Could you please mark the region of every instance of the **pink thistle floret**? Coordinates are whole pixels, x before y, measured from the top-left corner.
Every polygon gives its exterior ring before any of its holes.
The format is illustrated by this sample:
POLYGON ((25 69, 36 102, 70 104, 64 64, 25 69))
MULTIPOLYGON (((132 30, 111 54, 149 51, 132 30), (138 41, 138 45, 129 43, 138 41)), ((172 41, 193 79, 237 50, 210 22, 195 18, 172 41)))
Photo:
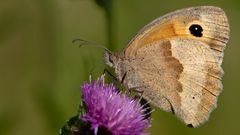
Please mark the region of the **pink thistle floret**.
POLYGON ((80 118, 84 121, 91 123, 91 127, 97 135, 97 131, 100 126, 106 128, 114 135, 140 135, 145 134, 144 130, 149 127, 149 119, 145 119, 143 112, 145 112, 143 108, 136 100, 132 99, 125 95, 117 91, 117 90, 113 84, 104 84, 104 75, 99 80, 92 83, 86 83, 82 86, 82 90, 83 100, 87 108, 86 113, 80 118))

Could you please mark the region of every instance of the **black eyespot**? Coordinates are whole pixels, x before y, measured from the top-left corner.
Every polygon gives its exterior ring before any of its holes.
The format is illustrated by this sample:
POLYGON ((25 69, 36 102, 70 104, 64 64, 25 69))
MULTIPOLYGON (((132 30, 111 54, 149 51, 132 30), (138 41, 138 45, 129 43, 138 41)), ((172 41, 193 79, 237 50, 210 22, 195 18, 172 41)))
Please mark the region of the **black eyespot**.
POLYGON ((190 32, 193 36, 200 37, 202 37, 203 28, 199 25, 197 24, 192 24, 189 28, 190 32))

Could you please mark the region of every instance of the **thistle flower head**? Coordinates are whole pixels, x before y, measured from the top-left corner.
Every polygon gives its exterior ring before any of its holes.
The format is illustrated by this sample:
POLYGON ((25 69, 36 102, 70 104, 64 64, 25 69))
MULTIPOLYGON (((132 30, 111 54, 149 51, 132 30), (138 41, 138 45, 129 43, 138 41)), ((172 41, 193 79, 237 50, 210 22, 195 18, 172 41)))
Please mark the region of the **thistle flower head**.
POLYGON ((80 118, 84 121, 91 123, 91 127, 94 131, 95 134, 97 134, 99 127, 103 127, 107 129, 114 135, 138 135, 145 134, 144 131, 145 128, 149 127, 149 120, 144 118, 144 113, 143 115, 144 109, 137 101, 126 96, 117 91, 113 84, 104 84, 104 75, 99 80, 92 83, 86 83, 82 86, 82 90, 83 100, 87 108, 85 114, 80 118))

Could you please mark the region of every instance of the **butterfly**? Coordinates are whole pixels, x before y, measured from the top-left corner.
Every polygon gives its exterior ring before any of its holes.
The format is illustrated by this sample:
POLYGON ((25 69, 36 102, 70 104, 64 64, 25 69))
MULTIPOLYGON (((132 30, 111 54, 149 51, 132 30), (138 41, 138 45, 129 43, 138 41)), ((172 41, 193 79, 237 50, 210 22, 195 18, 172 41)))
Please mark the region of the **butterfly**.
POLYGON ((134 89, 142 93, 143 98, 149 101, 156 106, 165 111, 174 113, 177 117, 187 125, 191 127, 197 127, 207 121, 213 109, 215 109, 217 105, 217 99, 222 90, 222 82, 223 70, 221 66, 225 48, 229 38, 229 23, 224 11, 220 7, 206 6, 199 6, 182 9, 169 13, 153 21, 140 30, 137 35, 133 38, 123 50, 119 52, 105 52, 105 60, 106 64, 114 69, 117 79, 122 82, 123 86, 129 89, 134 89))

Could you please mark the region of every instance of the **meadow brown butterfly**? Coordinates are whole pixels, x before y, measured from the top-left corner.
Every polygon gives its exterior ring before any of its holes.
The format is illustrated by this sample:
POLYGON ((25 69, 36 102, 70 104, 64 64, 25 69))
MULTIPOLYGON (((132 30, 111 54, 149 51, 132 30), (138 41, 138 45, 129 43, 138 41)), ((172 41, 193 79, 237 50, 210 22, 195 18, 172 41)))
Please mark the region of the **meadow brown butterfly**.
POLYGON ((223 10, 217 7, 209 6, 201 6, 199 7, 192 7, 175 11, 158 18, 147 25, 130 41, 126 48, 119 52, 114 53, 108 52, 105 53, 105 60, 107 65, 114 68, 117 77, 127 89, 134 89, 141 92, 144 98, 163 110, 168 112, 172 112, 187 125, 192 127, 196 127, 207 121, 212 110, 216 108, 218 96, 222 90, 222 85, 221 81, 223 74, 221 66, 223 58, 223 52, 228 41, 229 37, 229 26, 227 18, 223 10))

